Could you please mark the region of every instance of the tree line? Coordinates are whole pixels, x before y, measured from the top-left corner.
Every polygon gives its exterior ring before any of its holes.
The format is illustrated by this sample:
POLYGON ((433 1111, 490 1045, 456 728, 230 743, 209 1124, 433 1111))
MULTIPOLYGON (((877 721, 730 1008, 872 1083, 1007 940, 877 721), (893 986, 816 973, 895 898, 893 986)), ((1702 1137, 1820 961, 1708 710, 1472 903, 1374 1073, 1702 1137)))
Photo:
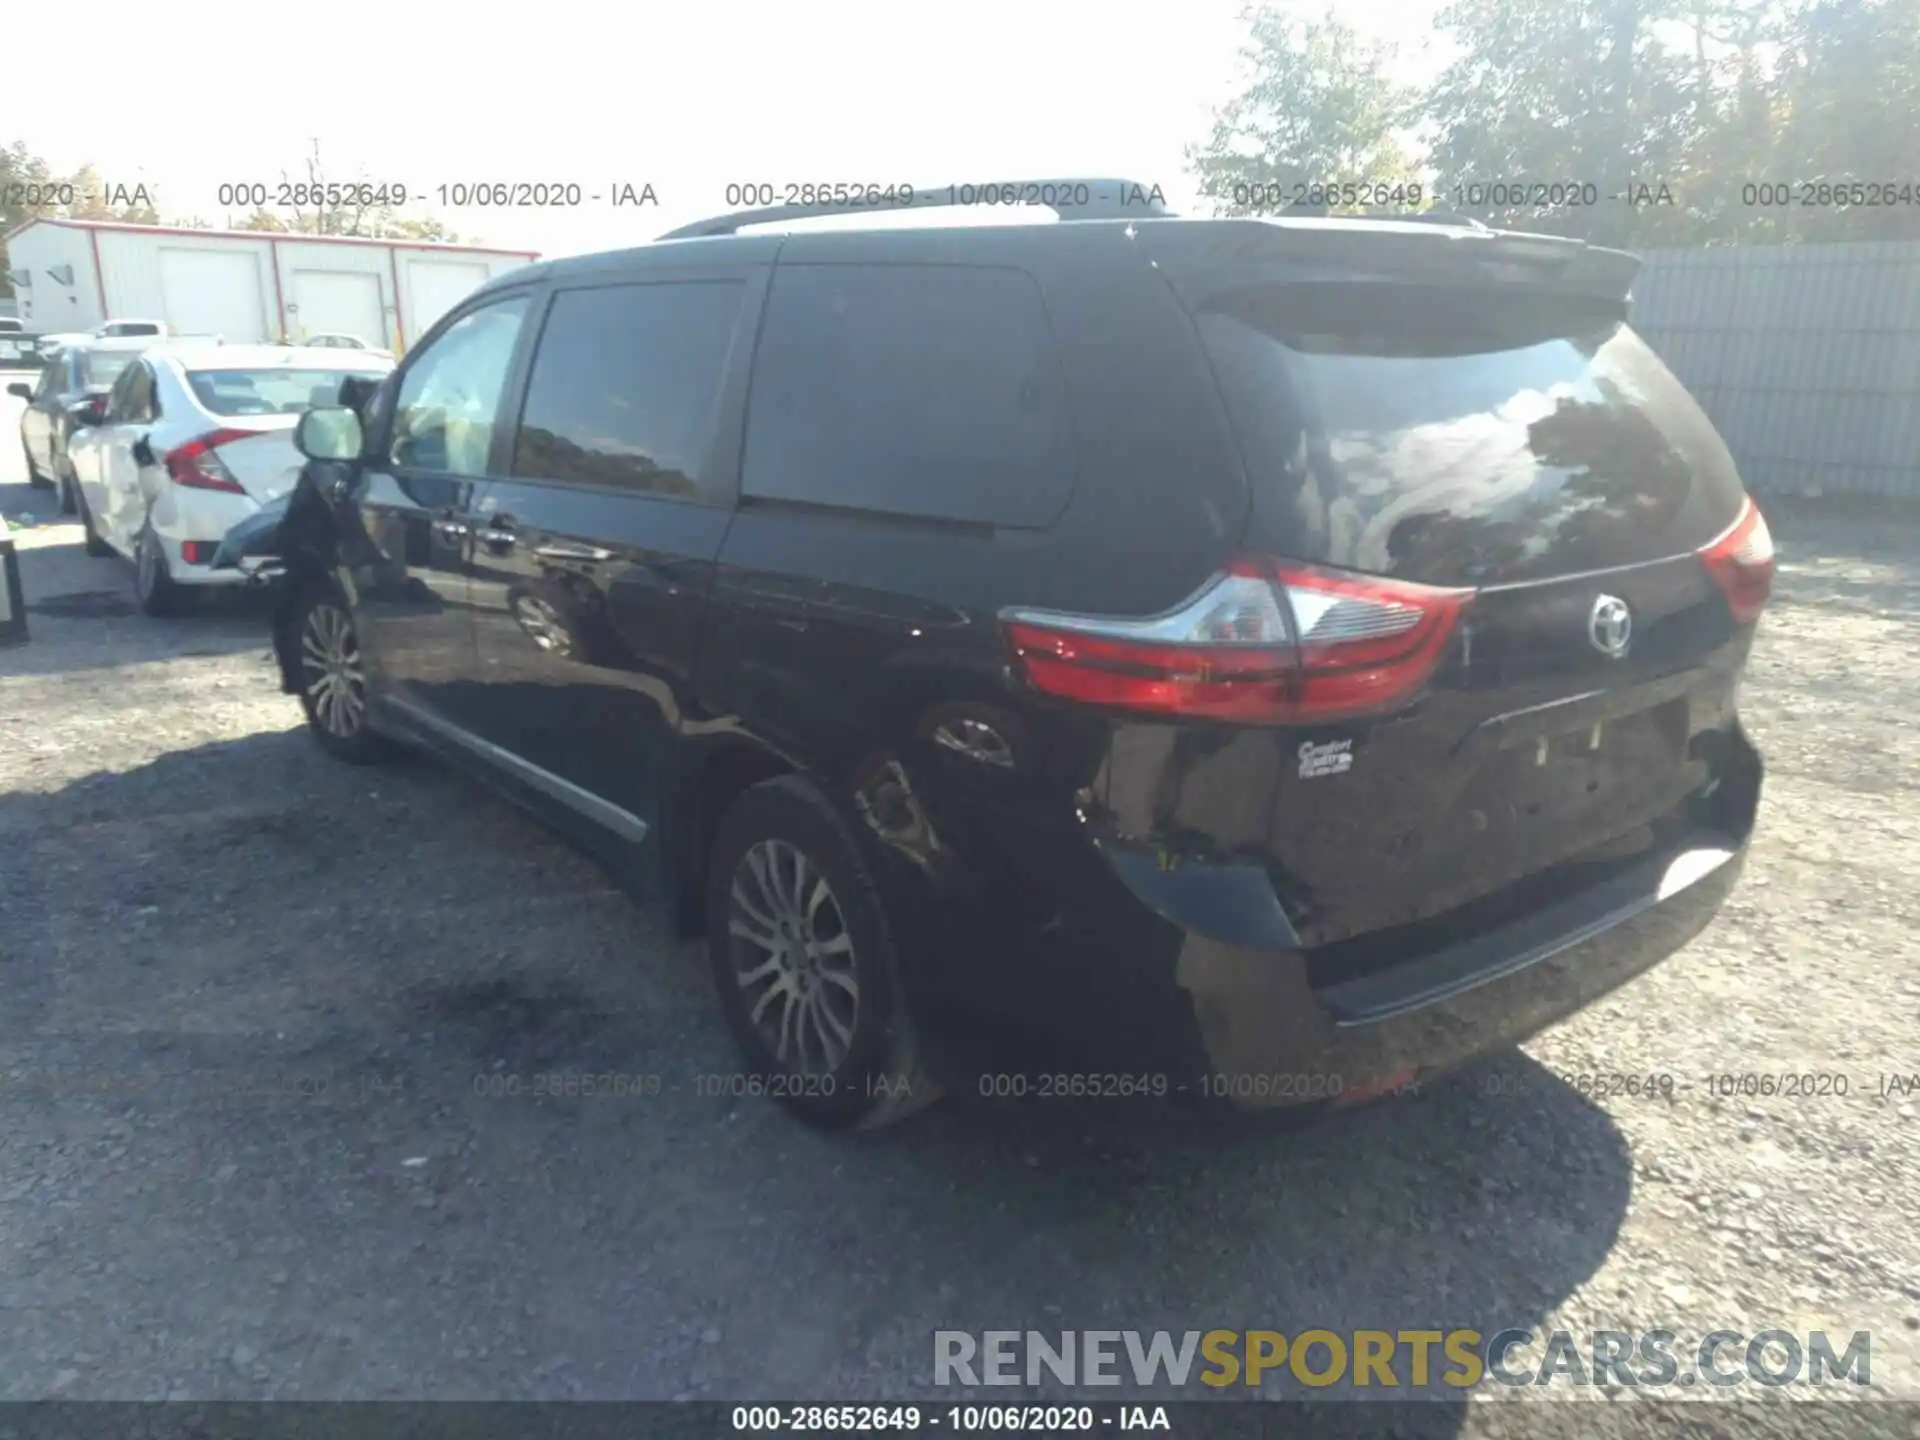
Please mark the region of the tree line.
POLYGON ((1268 213, 1277 199, 1327 203, 1332 211, 1434 209, 1465 214, 1489 224, 1641 246, 1920 238, 1920 0, 1450 0, 1438 14, 1436 36, 1445 58, 1429 83, 1412 87, 1396 79, 1397 47, 1358 36, 1332 9, 1317 16, 1269 2, 1247 10, 1246 78, 1187 157, 1202 194, 1222 214, 1268 213))

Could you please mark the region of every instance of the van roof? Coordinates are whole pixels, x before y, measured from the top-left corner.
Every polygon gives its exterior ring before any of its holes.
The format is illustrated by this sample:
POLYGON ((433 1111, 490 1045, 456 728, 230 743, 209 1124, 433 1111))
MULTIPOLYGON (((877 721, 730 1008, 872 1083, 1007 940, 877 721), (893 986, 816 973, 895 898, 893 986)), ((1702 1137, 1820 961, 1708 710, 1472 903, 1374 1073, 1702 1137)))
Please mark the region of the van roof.
POLYGON ((1299 262, 1318 271, 1372 269, 1377 261, 1460 272, 1463 263, 1487 276, 1538 281, 1564 273, 1598 271, 1605 272, 1598 288, 1618 293, 1639 266, 1635 257, 1564 237, 1492 229, 1464 217, 1329 216, 1187 217, 1142 211, 1137 218, 1117 218, 1110 208, 1089 219, 1064 210, 1057 223, 1033 223, 1031 215, 1004 224, 888 225, 880 217, 893 212, 829 207, 777 207, 793 213, 770 220, 743 218, 772 212, 751 212, 690 225, 639 247, 545 260, 487 281, 481 291, 656 268, 682 269, 789 261, 1007 263, 1050 256, 1117 257, 1124 251, 1163 263, 1237 261, 1265 264, 1299 262), (876 224, 825 228, 807 222, 871 212, 876 224), (779 227, 740 235, 727 229, 737 217, 740 224, 779 227))

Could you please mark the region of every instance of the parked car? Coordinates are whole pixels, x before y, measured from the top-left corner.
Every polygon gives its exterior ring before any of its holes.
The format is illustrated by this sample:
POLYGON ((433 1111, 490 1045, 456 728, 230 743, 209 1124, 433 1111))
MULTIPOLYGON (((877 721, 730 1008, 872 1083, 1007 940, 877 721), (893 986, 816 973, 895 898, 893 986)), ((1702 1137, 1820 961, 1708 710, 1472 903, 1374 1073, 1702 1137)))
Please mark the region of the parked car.
POLYGON ((37 338, 27 332, 23 322, 16 317, 0 316, 0 368, 14 368, 37 365, 37 338))
POLYGON ((147 347, 123 369, 101 411, 68 440, 69 467, 89 555, 120 554, 135 561, 137 597, 148 614, 167 615, 182 607, 196 588, 240 583, 242 576, 207 565, 219 541, 233 525, 292 486, 301 464, 290 435, 299 415, 312 405, 334 405, 348 376, 383 374, 392 367, 376 358, 294 347, 197 346, 172 343, 147 347))
POLYGON ((136 358, 148 341, 104 340, 71 345, 56 350, 35 381, 9 383, 7 392, 28 402, 19 424, 29 483, 39 488, 59 487, 62 511, 74 513, 68 450, 71 437, 82 424, 102 413, 101 403, 122 371, 136 358))
POLYGON ((86 332, 61 332, 40 337, 39 346, 43 356, 58 348, 101 340, 146 339, 150 342, 166 338, 175 338, 169 326, 163 321, 143 319, 112 319, 86 332))
POLYGON ((707 944, 720 1001, 756 1086, 822 1126, 880 1123, 957 1084, 971 1095, 1160 1095, 1255 1106, 1352 1103, 1531 1034, 1669 955, 1708 923, 1742 871, 1762 766, 1738 719, 1737 689, 1773 573, 1769 533, 1703 413, 1625 321, 1632 257, 1563 240, 1456 226, 1331 219, 1181 219, 1093 205, 1058 224, 731 234, 766 211, 703 222, 641 249, 541 263, 481 287, 424 336, 364 414, 315 407, 295 436, 310 461, 277 545, 290 574, 274 623, 282 680, 328 753, 360 763, 415 743, 460 763, 588 845, 707 944))
POLYGON ((323 333, 307 337, 303 343, 310 347, 346 349, 362 351, 389 359, 393 358, 392 352, 371 345, 360 336, 343 333, 323 333))

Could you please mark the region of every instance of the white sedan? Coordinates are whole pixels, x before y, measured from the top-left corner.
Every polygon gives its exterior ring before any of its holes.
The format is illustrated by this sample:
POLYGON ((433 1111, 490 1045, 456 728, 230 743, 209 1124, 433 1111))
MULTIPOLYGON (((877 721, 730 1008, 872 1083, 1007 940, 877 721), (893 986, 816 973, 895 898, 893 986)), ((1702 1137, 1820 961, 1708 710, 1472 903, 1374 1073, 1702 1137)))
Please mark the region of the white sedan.
POLYGON ((393 361, 351 351, 281 346, 201 346, 163 343, 147 349, 121 373, 98 416, 75 432, 67 448, 88 555, 120 554, 135 562, 137 597, 148 614, 165 615, 180 609, 194 587, 246 583, 242 572, 206 568, 230 527, 293 488, 303 463, 291 440, 299 415, 311 406, 336 404, 342 380, 352 375, 382 377, 393 369, 393 361))

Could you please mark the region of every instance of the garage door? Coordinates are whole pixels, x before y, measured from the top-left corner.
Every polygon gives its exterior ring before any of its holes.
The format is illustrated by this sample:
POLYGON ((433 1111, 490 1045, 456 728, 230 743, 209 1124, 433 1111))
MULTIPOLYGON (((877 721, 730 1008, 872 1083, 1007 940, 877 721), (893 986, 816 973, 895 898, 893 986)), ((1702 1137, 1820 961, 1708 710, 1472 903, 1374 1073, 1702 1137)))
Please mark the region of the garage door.
POLYGON ((409 304, 407 312, 408 341, 414 344, 445 313, 489 278, 489 269, 485 263, 413 257, 406 261, 409 284, 409 304))
POLYGON ((387 341, 379 278, 374 274, 295 269, 291 278, 293 318, 297 339, 325 333, 343 333, 358 336, 370 346, 385 349, 387 341))
POLYGON ((162 247, 159 256, 165 319, 176 333, 191 335, 219 334, 232 344, 268 340, 259 263, 253 253, 162 247))

